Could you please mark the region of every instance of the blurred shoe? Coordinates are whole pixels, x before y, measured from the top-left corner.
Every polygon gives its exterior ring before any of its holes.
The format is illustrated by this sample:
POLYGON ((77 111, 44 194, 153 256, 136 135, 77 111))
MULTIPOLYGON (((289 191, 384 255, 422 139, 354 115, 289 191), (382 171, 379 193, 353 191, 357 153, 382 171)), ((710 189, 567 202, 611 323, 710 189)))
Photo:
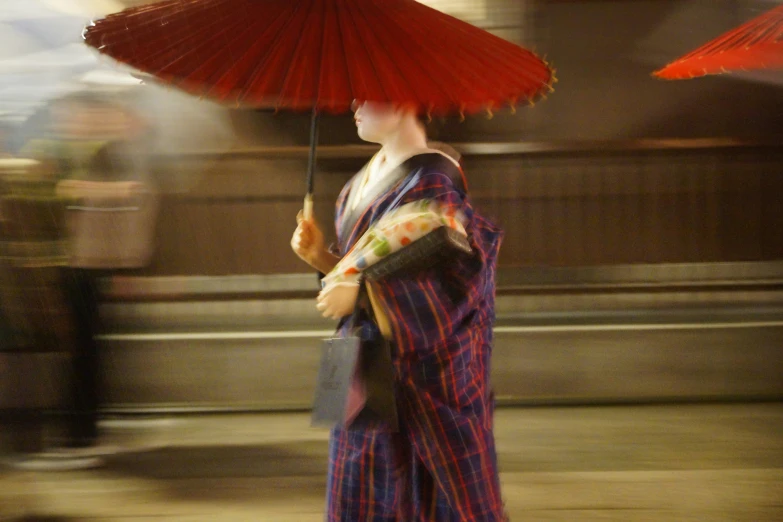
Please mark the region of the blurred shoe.
POLYGON ((97 445, 78 447, 59 447, 48 449, 39 455, 47 458, 54 459, 91 458, 106 457, 118 454, 127 450, 117 445, 105 444, 95 444, 97 445))
POLYGON ((99 457, 87 457, 53 458, 47 455, 39 454, 20 458, 7 463, 14 469, 22 471, 72 471, 99 468, 104 465, 104 461, 99 457))

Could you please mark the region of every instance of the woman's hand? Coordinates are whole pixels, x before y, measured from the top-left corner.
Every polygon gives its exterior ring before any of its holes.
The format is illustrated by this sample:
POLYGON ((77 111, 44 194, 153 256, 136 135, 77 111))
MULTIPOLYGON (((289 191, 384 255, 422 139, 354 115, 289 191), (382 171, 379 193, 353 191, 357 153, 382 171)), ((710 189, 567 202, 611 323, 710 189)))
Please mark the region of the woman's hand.
POLYGON ((315 220, 304 220, 301 210, 297 216, 297 227, 291 239, 291 248, 297 256, 314 268, 324 273, 328 273, 334 265, 324 270, 324 261, 328 253, 325 247, 324 236, 315 220))
POLYGON ((322 290, 317 299, 317 308, 322 314, 326 318, 338 320, 346 316, 351 314, 354 310, 359 291, 359 283, 336 283, 322 290))

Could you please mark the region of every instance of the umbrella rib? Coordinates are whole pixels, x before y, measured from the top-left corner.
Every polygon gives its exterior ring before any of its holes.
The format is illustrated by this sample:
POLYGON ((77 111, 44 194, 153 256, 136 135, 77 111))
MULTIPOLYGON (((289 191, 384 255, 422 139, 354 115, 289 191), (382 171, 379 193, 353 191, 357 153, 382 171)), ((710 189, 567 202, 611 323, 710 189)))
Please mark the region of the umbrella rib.
MULTIPOLYGON (((221 83, 229 78, 232 73, 239 73, 236 69, 240 63, 249 58, 258 50, 258 44, 249 45, 241 55, 239 60, 221 72, 219 77, 213 83, 210 92, 221 83)), ((264 36, 275 27, 275 24, 288 14, 289 20, 293 17, 295 11, 288 12, 285 10, 281 10, 273 22, 266 26, 261 33, 260 38, 264 36)), ((240 37, 252 34, 261 24, 261 19, 259 18, 243 32, 241 36, 234 40, 235 43, 240 37)), ((231 88, 226 90, 226 94, 221 98, 225 99, 228 98, 228 91, 237 91, 239 79, 238 77, 233 80, 231 88)), ((266 53, 261 56, 257 63, 263 64, 270 52, 270 49, 274 46, 269 46, 266 53)), ((280 26, 275 34, 279 34, 281 30, 280 26)), ((236 96, 238 101, 240 96, 236 96)))
MULTIPOLYGON (((315 86, 314 99, 312 103, 314 114, 318 111, 321 97, 322 79, 324 72, 324 64, 323 66, 326 50, 326 35, 325 25, 321 23, 321 47, 319 56, 317 63, 318 70, 315 76, 315 86)), ((324 5, 325 2, 322 3, 321 19, 325 18, 326 12, 324 5)))
MULTIPOLYGON (((440 47, 434 50, 431 45, 424 45, 421 41, 420 35, 426 35, 426 23, 423 27, 418 24, 412 23, 405 23, 407 20, 402 20, 397 15, 395 19, 401 29, 405 30, 410 38, 419 42, 420 49, 428 55, 428 61, 436 67, 438 66, 437 55, 441 52, 454 52, 454 49, 447 49, 440 47), (420 29, 415 33, 411 30, 415 27, 420 29)), ((452 84, 454 84, 464 87, 468 86, 464 74, 448 67, 438 67, 443 77, 448 78, 452 84)), ((450 99, 455 109, 461 109, 461 105, 465 100, 452 90, 451 92, 446 92, 439 84, 438 86, 448 99, 450 99)), ((478 82, 478 77, 473 68, 466 68, 466 70, 471 72, 474 79, 478 82)), ((472 90, 469 86, 466 90, 469 92, 472 90)), ((422 21, 423 17, 416 19, 422 21)))
MULTIPOLYGON (((229 32, 233 33, 232 29, 241 29, 241 28, 246 20, 237 19, 228 27, 224 27, 220 34, 224 36, 229 32)), ((226 45, 222 49, 231 49, 232 44, 238 40, 244 34, 244 30, 231 39, 226 41, 226 45)), ((231 0, 216 0, 213 4, 215 10, 219 11, 224 5, 228 6, 231 0)), ((200 60, 202 64, 220 56, 219 50, 216 50, 210 57, 205 60, 200 60)), ((213 28, 220 25, 221 20, 216 17, 212 24, 208 26, 213 28)), ((187 53, 183 55, 183 59, 194 53, 195 49, 190 49, 187 53)), ((207 41, 203 43, 206 45, 207 41)), ((188 73, 189 75, 193 73, 188 73)))
MULTIPOLYGON (((768 45, 775 45, 783 34, 783 6, 779 6, 727 32, 670 63, 654 73, 658 77, 674 79, 683 77, 691 61, 698 61, 698 70, 690 73, 690 77, 700 76, 718 71, 718 64, 704 59, 712 58, 736 56, 739 51, 750 53, 754 49, 764 48, 768 45)), ((720 67, 720 72, 727 72, 724 68, 720 67)), ((744 59, 744 54, 735 59, 744 59)))
POLYGON ((486 55, 493 54, 495 58, 507 60, 517 66, 513 69, 520 75, 531 77, 530 65, 546 72, 548 77, 552 72, 541 59, 528 50, 493 35, 490 40, 492 44, 491 48, 483 48, 481 56, 476 54, 476 48, 467 44, 469 40, 468 36, 473 36, 476 32, 481 30, 472 25, 438 11, 430 8, 426 11, 435 23, 446 24, 453 29, 453 33, 465 36, 464 38, 455 37, 451 43, 455 45, 477 63, 481 63, 486 55), (527 65, 520 63, 524 61, 527 65))
MULTIPOLYGON (((418 90, 407 78, 408 77, 397 62, 397 61, 393 59, 388 51, 385 53, 389 63, 398 71, 397 77, 403 81, 407 86, 410 93, 418 100, 417 94, 418 90)), ((373 27, 369 22, 372 18, 365 9, 371 6, 377 7, 377 3, 375 0, 371 1, 356 1, 356 5, 362 5, 362 8, 356 10, 360 13, 368 27, 373 27)), ((375 39, 376 43, 382 44, 379 34, 379 30, 377 29, 371 32, 375 39)), ((377 49, 389 49, 382 45, 376 45, 371 47, 377 49)), ((371 48, 368 44, 367 48, 371 48)), ((382 16, 385 13, 381 12, 382 16)))
MULTIPOLYGON (((345 42, 339 9, 339 4, 332 3, 332 6, 335 10, 335 22, 334 26, 337 33, 337 41, 342 51, 339 55, 342 59, 348 81, 347 82, 349 91, 348 95, 348 99, 343 101, 350 103, 355 98, 355 94, 353 90, 353 75, 350 67, 348 64, 348 55, 345 42)), ((333 105, 339 102, 337 99, 337 95, 330 91, 330 104, 333 105)), ((322 82, 325 81, 322 68, 322 74, 319 80, 319 97, 322 93, 322 82)))
MULTIPOLYGON (((167 64, 159 67, 156 73, 163 75, 169 75, 188 90, 201 94, 203 94, 203 89, 188 85, 187 76, 194 73, 183 74, 178 72, 166 72, 167 69, 176 68, 176 64, 186 64, 192 56, 202 49, 207 50, 211 42, 207 41, 195 47, 191 48, 167 64)), ((222 18, 216 17, 200 33, 212 34, 216 27, 220 27, 222 22, 222 18)), ((231 0, 219 0, 210 4, 210 9, 205 8, 201 11, 207 13, 212 9, 216 10, 220 10, 224 4, 229 4, 231 0)), ((234 21, 227 27, 222 27, 224 33, 229 32, 242 27, 244 20, 239 19, 234 21)), ((204 63, 208 63, 212 60, 218 58, 225 48, 216 47, 214 53, 205 60, 200 60, 204 63)), ((175 41, 157 54, 162 55, 171 50, 176 50, 180 44, 175 41)), ((228 47, 242 35, 241 35, 228 42, 228 47)), ((201 83, 196 82, 198 86, 201 83)))
MULTIPOLYGON (((99 37, 102 31, 113 30, 112 26, 119 25, 123 27, 127 25, 122 19, 111 16, 96 23, 95 30, 88 31, 88 36, 91 31, 99 37)), ((162 57, 171 52, 179 49, 179 42, 173 41, 155 52, 144 52, 146 58, 162 57)), ((160 65, 154 68, 148 66, 141 69, 154 74, 166 73, 163 71, 178 62, 185 59, 187 55, 181 55, 164 65, 160 65)), ((127 57, 119 56, 117 59, 136 67, 139 47, 133 45, 134 52, 132 57, 127 57)), ((213 28, 221 24, 221 20, 217 18, 198 32, 201 33, 211 34, 213 28)), ((128 34, 126 41, 131 42, 135 44, 137 40, 136 34, 128 34)), ((176 30, 175 34, 181 34, 185 35, 187 27, 184 26, 176 30)), ((162 12, 164 8, 177 7, 172 4, 159 6, 162 12)), ((209 8, 216 8, 220 3, 212 3, 209 8)), ((130 16, 140 16, 135 11, 131 11, 130 16)), ((148 43, 146 47, 153 48, 154 44, 148 43)), ((119 45, 121 41, 109 45, 119 45)), ((171 33, 169 33, 167 39, 171 39, 171 33)), ((201 46, 206 46, 207 43, 202 42, 201 46)), ((220 0, 224 4, 228 0, 220 0)), ((209 11, 209 9, 205 8, 201 11, 209 11)), ((165 14, 170 15, 167 11, 165 14)), ((141 49, 145 49, 144 45, 141 49)))
MULTIPOLYGON (((426 64, 422 64, 413 59, 412 55, 407 45, 401 44, 400 47, 410 60, 418 66, 423 74, 431 78, 437 78, 437 76, 433 76, 427 66, 439 69, 442 76, 450 80, 449 84, 459 84, 464 86, 464 79, 460 77, 447 67, 442 67, 436 59, 436 53, 433 53, 429 46, 423 45, 418 45, 423 54, 429 54, 426 64)), ((403 42, 419 40, 416 35, 411 30, 415 23, 416 18, 403 21, 408 23, 401 23, 399 16, 393 16, 391 10, 385 13, 388 18, 397 22, 396 27, 406 32, 410 40, 400 39, 403 42)), ((443 82, 439 82, 434 79, 431 82, 444 98, 450 100, 454 107, 459 107, 460 100, 457 92, 453 89, 446 89, 443 82)), ((421 100, 422 103, 432 104, 432 100, 421 100)), ((416 47, 416 43, 412 41, 414 49, 416 47)), ((391 38, 387 31, 387 38, 391 38)))
MULTIPOLYGON (((155 6, 159 9, 144 10, 139 8, 133 8, 120 14, 126 13, 127 18, 140 20, 133 33, 122 30, 127 27, 127 21, 118 15, 111 15, 104 19, 97 22, 95 27, 87 31, 100 35, 101 32, 106 33, 107 26, 113 37, 118 29, 120 34, 126 36, 124 41, 135 43, 139 40, 138 33, 147 26, 157 27, 161 23, 160 18, 164 18, 177 14, 176 10, 172 13, 172 9, 176 9, 177 4, 170 2, 165 2, 155 6), (148 20, 149 16, 143 16, 151 12, 155 15, 152 19, 148 20), (161 11, 160 15, 155 11, 161 11)), ((160 55, 177 48, 177 41, 171 41, 173 35, 192 35, 188 26, 180 23, 174 31, 170 30, 166 33, 167 39, 171 43, 151 55, 160 55)), ((197 11, 206 12, 215 9, 228 0, 217 0, 209 3, 196 4, 202 7, 197 11)), ((213 27, 220 24, 221 19, 213 19, 210 23, 200 29, 199 34, 211 32, 213 27)), ((142 49, 146 50, 156 47, 155 43, 146 42, 146 46, 142 45, 142 49)), ((122 43, 122 39, 112 43, 116 45, 122 43)))
MULTIPOLYGON (((318 62, 318 72, 316 79, 315 98, 313 104, 314 110, 318 110, 321 99, 324 93, 324 88, 325 72, 324 62, 326 54, 327 44, 326 46, 327 32, 325 26, 322 26, 321 45, 321 50, 318 62)), ((322 13, 323 18, 326 19, 327 13, 327 8, 322 13)), ((330 6, 336 9, 338 7, 331 1, 330 6)), ((339 24, 338 27, 339 32, 339 24)))
MULTIPOLYGON (((521 85, 518 78, 510 75, 511 69, 495 72, 506 78, 509 86, 513 85, 526 91, 526 96, 532 95, 529 91, 533 89, 533 96, 541 91, 549 82, 551 78, 551 73, 544 63, 527 50, 517 46, 491 34, 490 41, 493 47, 485 49, 485 54, 490 54, 494 51, 508 59, 512 64, 517 64, 512 68, 519 76, 524 77, 525 83, 521 85), (532 74, 528 67, 521 65, 520 60, 528 62, 545 72, 546 81, 532 74)), ((442 45, 452 45, 456 47, 449 52, 462 51, 462 71, 451 73, 452 77, 462 77, 482 66, 483 60, 475 53, 475 49, 468 44, 469 38, 460 38, 456 36, 442 45)), ((426 21, 434 20, 439 24, 447 24, 452 28, 455 35, 468 35, 472 36, 472 32, 481 30, 451 16, 431 8, 427 8, 422 14, 427 13, 426 21)), ((506 98, 511 99, 515 96, 507 88, 504 95, 499 88, 493 88, 495 101, 501 101, 506 98)), ((425 28, 427 24, 424 16, 419 18, 425 28)))
POLYGON ((360 9, 350 9, 348 19, 353 27, 357 38, 360 42, 365 43, 361 47, 365 52, 380 87, 388 101, 392 98, 389 94, 389 92, 379 73, 378 66, 369 51, 371 47, 364 41, 363 34, 360 29, 361 26, 359 21, 354 16, 362 16, 366 25, 367 19, 361 14, 360 9))
MULTIPOLYGON (((281 93, 285 92, 287 87, 292 80, 293 76, 294 67, 298 58, 302 55, 305 48, 306 39, 303 34, 298 40, 291 59, 291 65, 288 70, 282 84, 281 93)), ((305 27, 307 27, 307 20, 313 16, 314 6, 317 0, 310 0, 307 16, 305 18, 305 27)), ((313 75, 317 82, 320 75, 320 64, 318 74, 313 75)), ((280 99, 279 97, 275 104, 276 109, 280 107, 280 99)), ((320 5, 323 5, 323 2, 319 2, 320 5)), ((320 52, 323 53, 323 48, 320 52)))
MULTIPOLYGON (((275 44, 271 45, 261 61, 260 61, 250 77, 247 84, 252 85, 261 77, 264 72, 264 67, 270 59, 280 47, 280 42, 278 38, 275 44)), ((278 31, 278 36, 286 34, 296 18, 297 15, 303 7, 303 2, 298 2, 296 8, 292 11, 291 15, 285 23, 278 31)), ((247 92, 239 101, 245 100, 247 97, 247 92)))
POLYGON ((773 24, 769 23, 765 26, 759 28, 759 34, 755 38, 751 38, 751 40, 748 45, 756 45, 766 43, 767 40, 774 41, 774 39, 772 38, 776 31, 776 28, 773 24))
MULTIPOLYGON (((232 23, 229 27, 224 27, 221 36, 225 36, 228 33, 234 34, 232 39, 226 41, 223 47, 215 47, 212 55, 204 59, 200 60, 201 66, 197 67, 194 71, 188 72, 186 77, 182 77, 181 82, 187 83, 188 77, 196 74, 203 70, 203 68, 213 60, 220 58, 222 52, 227 50, 231 52, 233 45, 255 27, 253 25, 245 26, 244 30, 242 30, 244 20, 238 19, 232 23), (236 33, 231 30, 236 29, 236 33)), ((164 67, 161 70, 174 66, 178 63, 186 63, 189 58, 200 49, 208 47, 209 42, 203 42, 198 47, 191 48, 180 56, 180 57, 164 67)), ((210 27, 221 25, 217 22, 210 27)))
MULTIPOLYGON (((245 18, 239 18, 233 26, 240 30, 244 25, 244 29, 235 34, 232 39, 226 41, 226 45, 221 49, 216 49, 213 54, 202 62, 201 66, 194 71, 189 76, 193 75, 204 70, 205 66, 221 56, 221 52, 227 50, 232 56, 233 65, 239 62, 233 55, 233 51, 236 43, 240 41, 260 26, 262 21, 261 19, 257 19, 248 24, 244 24, 248 19, 253 20, 247 16, 247 2, 244 2, 242 9, 245 14, 245 18)), ((227 71, 231 69, 231 64, 227 68, 222 71, 216 82, 212 82, 213 87, 224 77, 227 71)), ((248 50, 246 48, 245 52, 241 52, 239 58, 243 58, 248 50)), ((214 70, 210 77, 214 77, 218 73, 214 70)), ((225 35, 228 31, 224 29, 221 34, 225 35)))
MULTIPOLYGON (((317 62, 317 74, 314 74, 315 86, 314 98, 312 104, 314 115, 318 112, 321 93, 321 81, 324 69, 323 62, 325 55, 325 47, 326 32, 324 24, 321 24, 321 44, 320 53, 317 62)), ((321 13, 321 18, 325 19, 326 10, 324 7, 325 2, 321 2, 320 4, 322 8, 321 13)), ((317 120, 314 124, 317 124, 317 120)))
POLYGON ((716 54, 721 52, 737 50, 747 41, 752 39, 753 35, 746 30, 751 29, 755 29, 756 24, 749 23, 723 34, 723 36, 719 36, 714 42, 709 43, 690 53, 689 56, 694 56, 708 54, 716 54))

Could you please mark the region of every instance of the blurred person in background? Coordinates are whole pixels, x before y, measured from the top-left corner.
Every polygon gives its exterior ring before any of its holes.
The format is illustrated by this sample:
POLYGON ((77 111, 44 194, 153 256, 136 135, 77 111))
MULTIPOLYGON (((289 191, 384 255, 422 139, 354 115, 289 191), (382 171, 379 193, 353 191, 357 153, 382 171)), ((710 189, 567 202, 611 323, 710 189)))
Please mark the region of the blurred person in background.
POLYGON ((19 465, 34 467, 40 464, 35 456, 44 450, 44 412, 57 404, 56 382, 52 377, 57 373, 51 365, 60 356, 69 354, 73 346, 73 323, 70 305, 64 291, 62 276, 67 261, 64 224, 65 212, 64 201, 56 195, 57 172, 50 165, 30 160, 5 158, 0 160, 0 302, 6 327, 2 351, 6 374, 2 384, 5 405, 17 413, 11 426, 13 434, 12 449, 24 457, 19 465))
POLYGON ((78 93, 56 101, 51 106, 51 130, 49 135, 30 140, 22 152, 50 163, 57 172, 56 194, 66 202, 67 246, 67 261, 62 280, 64 292, 73 315, 74 347, 71 354, 68 375, 70 394, 65 421, 65 438, 59 447, 50 449, 42 456, 53 460, 78 458, 93 459, 115 452, 116 448, 100 440, 98 426, 99 408, 105 399, 101 380, 106 367, 97 338, 102 329, 99 310, 101 281, 112 278, 118 270, 144 267, 151 258, 157 210, 157 197, 147 169, 145 125, 135 112, 110 99, 91 93, 78 93))

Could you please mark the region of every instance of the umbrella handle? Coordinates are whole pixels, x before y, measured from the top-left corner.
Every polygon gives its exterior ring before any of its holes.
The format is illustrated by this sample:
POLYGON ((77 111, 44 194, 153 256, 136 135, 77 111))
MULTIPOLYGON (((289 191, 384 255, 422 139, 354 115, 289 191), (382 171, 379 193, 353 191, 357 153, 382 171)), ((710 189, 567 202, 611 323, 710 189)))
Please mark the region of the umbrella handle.
POLYGON ((306 221, 311 221, 313 214, 313 204, 312 193, 307 193, 304 199, 303 212, 303 219, 306 221))
POLYGON ((303 218, 308 221, 312 219, 312 214, 313 202, 312 198, 314 183, 314 177, 316 161, 316 156, 318 139, 319 121, 319 113, 317 107, 314 107, 312 112, 310 134, 310 146, 308 162, 307 177, 307 191, 304 202, 303 214, 303 218))

